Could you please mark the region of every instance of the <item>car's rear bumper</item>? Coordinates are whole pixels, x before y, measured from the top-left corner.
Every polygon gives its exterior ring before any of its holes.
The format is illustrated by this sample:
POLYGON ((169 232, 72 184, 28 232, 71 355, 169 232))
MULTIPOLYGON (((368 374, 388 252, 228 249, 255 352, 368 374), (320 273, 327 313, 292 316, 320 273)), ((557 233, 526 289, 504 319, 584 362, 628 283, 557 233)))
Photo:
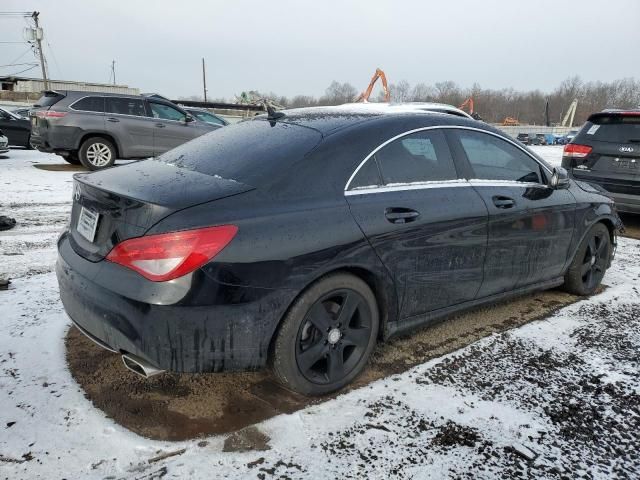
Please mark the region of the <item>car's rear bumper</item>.
POLYGON ((106 261, 91 262, 78 255, 70 246, 67 236, 63 234, 58 243, 59 255, 56 268, 62 302, 67 313, 86 335, 109 350, 136 355, 158 369, 181 372, 203 372, 256 369, 265 366, 271 336, 290 299, 291 292, 214 284, 201 270, 185 280, 189 285, 186 289, 174 282, 154 283, 127 269, 106 261), (208 304, 201 302, 203 288, 208 290, 208 304))

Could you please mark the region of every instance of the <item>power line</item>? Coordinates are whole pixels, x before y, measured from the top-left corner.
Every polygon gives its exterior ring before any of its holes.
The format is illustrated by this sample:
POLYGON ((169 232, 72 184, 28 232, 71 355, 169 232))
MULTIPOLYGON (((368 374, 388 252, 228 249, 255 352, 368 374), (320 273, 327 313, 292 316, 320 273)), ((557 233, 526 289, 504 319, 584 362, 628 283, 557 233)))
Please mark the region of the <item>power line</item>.
POLYGON ((36 62, 26 62, 24 63, 17 63, 2 65, 0 65, 0 69, 1 68, 16 66, 33 65, 37 66, 39 64, 36 62))
POLYGON ((38 64, 36 64, 26 69, 8 74, 2 75, 5 76, 14 76, 20 74, 38 67, 38 64))

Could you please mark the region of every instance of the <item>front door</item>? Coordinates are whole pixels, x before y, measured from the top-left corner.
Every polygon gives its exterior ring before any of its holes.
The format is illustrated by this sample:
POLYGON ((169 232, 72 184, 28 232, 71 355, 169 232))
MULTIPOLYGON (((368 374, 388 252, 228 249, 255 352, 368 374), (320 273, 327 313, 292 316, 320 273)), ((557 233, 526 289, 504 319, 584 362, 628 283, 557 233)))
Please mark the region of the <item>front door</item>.
POLYGON ((186 142, 202 134, 202 131, 195 124, 195 122, 187 122, 187 117, 185 113, 177 109, 165 104, 157 102, 149 101, 149 104, 154 121, 154 151, 156 156, 161 154, 186 142))
POLYGON ((484 281, 478 296, 483 297, 558 277, 563 273, 574 228, 575 199, 568 190, 555 190, 546 185, 551 173, 531 155, 516 145, 489 133, 472 130, 457 129, 450 133, 451 142, 470 182, 483 200, 489 212, 488 244, 484 270, 484 281))
POLYGON ((481 285, 487 233, 487 210, 478 193, 464 180, 459 178, 442 130, 426 129, 398 138, 374 152, 354 175, 345 192, 352 214, 378 255, 394 277, 398 292, 401 317, 407 318, 474 299, 481 285))

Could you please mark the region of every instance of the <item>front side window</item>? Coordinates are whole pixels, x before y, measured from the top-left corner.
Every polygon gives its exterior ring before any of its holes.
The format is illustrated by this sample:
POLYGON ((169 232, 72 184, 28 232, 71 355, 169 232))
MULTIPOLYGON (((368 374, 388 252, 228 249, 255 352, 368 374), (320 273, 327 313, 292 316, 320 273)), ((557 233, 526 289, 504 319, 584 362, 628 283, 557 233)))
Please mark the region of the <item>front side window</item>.
POLYGON ((541 171, 540 166, 536 161, 521 150, 508 142, 492 135, 474 131, 458 130, 457 135, 469 161, 474 179, 495 180, 542 183, 541 171))
POLYGON ((147 116, 143 100, 117 97, 106 97, 105 102, 105 111, 108 113, 136 116, 147 116))
POLYGON ((184 113, 170 106, 154 102, 150 102, 151 111, 154 118, 159 119, 179 121, 185 121, 186 118, 184 113))
POLYGON ((375 156, 383 181, 385 185, 454 180, 458 178, 452 157, 449 151, 445 137, 442 131, 436 130, 426 130, 407 135, 395 140, 378 151, 375 156))
POLYGON ((71 107, 75 110, 87 111, 94 112, 104 112, 104 108, 105 104, 104 97, 86 97, 75 102, 71 107))

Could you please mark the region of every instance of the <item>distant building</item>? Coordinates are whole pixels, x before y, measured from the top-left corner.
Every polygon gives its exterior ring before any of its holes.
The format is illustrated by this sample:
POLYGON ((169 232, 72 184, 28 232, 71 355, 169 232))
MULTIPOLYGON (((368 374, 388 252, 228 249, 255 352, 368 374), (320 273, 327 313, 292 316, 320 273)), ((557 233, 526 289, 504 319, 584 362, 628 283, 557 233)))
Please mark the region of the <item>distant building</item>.
MULTIPOLYGON (((49 80, 49 90, 63 90, 84 91, 138 95, 140 92, 138 88, 131 88, 126 85, 118 85, 98 83, 58 80, 49 80)), ((32 94, 40 94, 44 89, 44 81, 38 78, 18 77, 0 77, 0 93, 13 92, 18 95, 25 94, 31 97, 32 94)))

